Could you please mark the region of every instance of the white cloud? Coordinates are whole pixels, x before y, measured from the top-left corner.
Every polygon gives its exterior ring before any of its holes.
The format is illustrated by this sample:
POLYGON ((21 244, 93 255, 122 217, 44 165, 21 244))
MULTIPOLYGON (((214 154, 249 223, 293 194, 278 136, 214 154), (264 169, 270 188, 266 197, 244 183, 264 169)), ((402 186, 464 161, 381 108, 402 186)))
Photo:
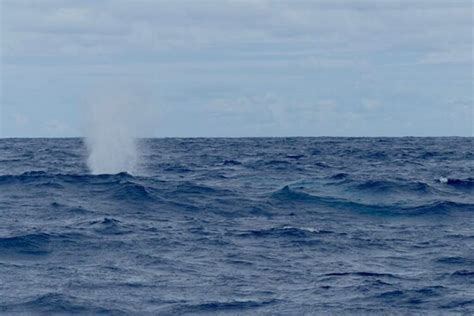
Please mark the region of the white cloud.
POLYGON ((456 63, 473 63, 474 58, 471 46, 471 50, 454 50, 442 51, 430 52, 421 58, 420 63, 425 64, 433 64, 456 63))
POLYGON ((337 101, 333 99, 324 99, 326 100, 322 100, 318 101, 317 106, 320 110, 325 111, 333 111, 337 109, 337 101))
POLYGON ((57 120, 52 120, 46 123, 46 129, 47 133, 51 136, 58 135, 63 135, 68 134, 70 135, 71 130, 69 126, 65 123, 61 121, 57 120))
POLYGON ((380 101, 373 99, 362 99, 362 104, 364 108, 365 109, 369 111, 375 110, 380 108, 382 105, 380 101))
POLYGON ((16 128, 21 129, 22 129, 28 126, 30 122, 30 120, 26 115, 19 113, 13 113, 12 116, 16 128))

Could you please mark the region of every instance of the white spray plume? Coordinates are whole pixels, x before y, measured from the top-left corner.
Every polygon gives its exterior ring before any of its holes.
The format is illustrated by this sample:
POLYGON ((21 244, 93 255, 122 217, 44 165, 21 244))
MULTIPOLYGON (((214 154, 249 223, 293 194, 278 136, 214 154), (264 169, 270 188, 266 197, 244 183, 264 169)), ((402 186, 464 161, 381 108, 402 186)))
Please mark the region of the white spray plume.
POLYGON ((137 110, 127 97, 102 98, 90 103, 87 120, 88 121, 86 134, 87 136, 86 141, 89 152, 88 165, 92 174, 116 174, 122 172, 133 174, 137 172, 138 155, 136 139, 139 120, 137 118, 137 110))

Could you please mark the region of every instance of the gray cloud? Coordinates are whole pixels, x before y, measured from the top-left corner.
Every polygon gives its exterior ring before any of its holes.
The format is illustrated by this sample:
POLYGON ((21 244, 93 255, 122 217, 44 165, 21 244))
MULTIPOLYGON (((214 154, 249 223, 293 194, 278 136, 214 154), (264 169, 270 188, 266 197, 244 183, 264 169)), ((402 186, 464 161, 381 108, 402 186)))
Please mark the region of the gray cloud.
POLYGON ((384 2, 362 1, 355 3, 351 1, 297 1, 293 2, 271 1, 182 1, 178 2, 164 1, 68 1, 46 0, 41 1, 3 0, 3 16, 4 54, 8 56, 29 55, 57 55, 102 54, 122 55, 128 53, 150 54, 175 49, 185 49, 242 47, 242 45, 260 45, 262 52, 288 49, 287 45, 306 46, 330 52, 344 52, 377 51, 407 46, 421 50, 436 52, 460 46, 467 47, 467 43, 471 38, 471 1, 453 1, 448 4, 444 1, 388 1, 384 2))

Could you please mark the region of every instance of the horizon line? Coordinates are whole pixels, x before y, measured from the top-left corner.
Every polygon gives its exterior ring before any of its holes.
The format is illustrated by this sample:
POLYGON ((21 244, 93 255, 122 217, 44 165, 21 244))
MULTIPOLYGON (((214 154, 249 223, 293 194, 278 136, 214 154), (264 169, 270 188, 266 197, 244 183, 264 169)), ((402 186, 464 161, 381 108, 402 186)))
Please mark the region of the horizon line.
MULTIPOLYGON (((432 135, 415 135, 393 136, 384 135, 372 136, 333 136, 329 135, 313 136, 308 136, 299 135, 295 136, 156 136, 132 137, 138 139, 207 139, 243 139, 266 138, 473 138, 474 135, 440 135, 436 136, 432 135)), ((0 136, 0 140, 15 139, 86 139, 89 137, 83 136, 66 136, 62 137, 56 136, 8 136, 6 137, 0 136)))

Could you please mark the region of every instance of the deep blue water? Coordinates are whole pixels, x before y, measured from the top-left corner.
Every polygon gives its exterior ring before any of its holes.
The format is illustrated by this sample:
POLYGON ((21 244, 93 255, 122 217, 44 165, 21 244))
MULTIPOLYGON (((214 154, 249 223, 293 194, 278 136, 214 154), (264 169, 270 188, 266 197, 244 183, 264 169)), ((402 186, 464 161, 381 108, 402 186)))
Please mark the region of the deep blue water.
POLYGON ((233 314, 295 315, 306 314, 425 314, 474 313, 474 138, 259 138, 253 139, 161 139, 140 141, 141 160, 140 173, 91 176, 87 170, 85 148, 81 139, 0 139, 0 313, 65 314, 233 314))

